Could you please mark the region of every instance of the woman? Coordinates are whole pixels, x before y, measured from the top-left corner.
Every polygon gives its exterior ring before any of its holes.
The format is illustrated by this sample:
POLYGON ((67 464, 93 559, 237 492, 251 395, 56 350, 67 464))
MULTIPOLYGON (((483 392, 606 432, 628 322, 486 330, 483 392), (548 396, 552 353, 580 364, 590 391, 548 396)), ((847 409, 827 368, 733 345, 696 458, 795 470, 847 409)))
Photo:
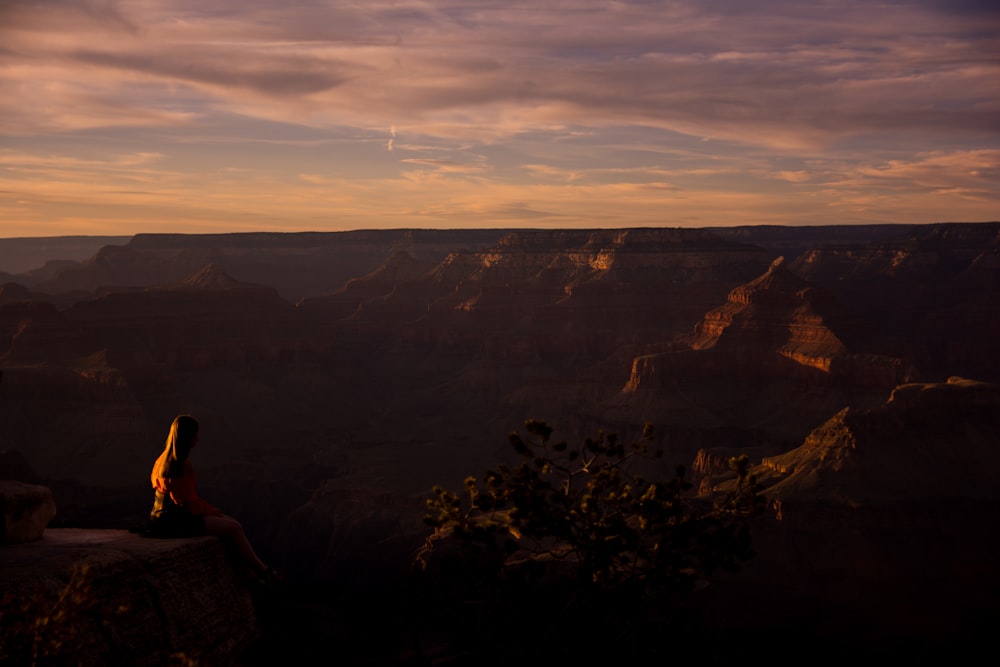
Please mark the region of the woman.
POLYGON ((197 443, 199 425, 196 418, 182 413, 173 420, 162 452, 154 463, 151 474, 151 482, 155 492, 154 506, 150 516, 150 532, 155 535, 179 537, 209 534, 220 536, 229 540, 256 575, 265 581, 273 581, 277 574, 259 558, 247 538, 240 522, 199 497, 196 490, 196 476, 188 455, 197 443))

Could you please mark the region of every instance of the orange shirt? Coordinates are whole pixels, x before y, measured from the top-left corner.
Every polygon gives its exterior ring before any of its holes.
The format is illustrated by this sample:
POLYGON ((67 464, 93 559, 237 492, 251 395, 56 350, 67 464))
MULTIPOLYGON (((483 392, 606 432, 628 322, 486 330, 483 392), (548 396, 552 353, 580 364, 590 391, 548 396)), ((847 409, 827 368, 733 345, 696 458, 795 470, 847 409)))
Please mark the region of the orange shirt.
MULTIPOLYGON (((151 481, 154 489, 168 496, 177 505, 196 515, 203 515, 222 514, 219 510, 209 503, 198 496, 196 489, 196 478, 192 464, 188 461, 184 461, 184 474, 176 477, 160 477, 155 473, 159 467, 160 459, 154 464, 151 476, 151 481)), ((161 459, 168 454, 164 452, 160 457, 161 459)))

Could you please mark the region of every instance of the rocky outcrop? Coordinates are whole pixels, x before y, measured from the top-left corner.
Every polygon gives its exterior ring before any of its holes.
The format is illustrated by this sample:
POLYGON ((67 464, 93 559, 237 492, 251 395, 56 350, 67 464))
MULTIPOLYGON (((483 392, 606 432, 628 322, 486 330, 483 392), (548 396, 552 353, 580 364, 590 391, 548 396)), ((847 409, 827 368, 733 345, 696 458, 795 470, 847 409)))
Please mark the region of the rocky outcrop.
POLYGON ((41 539, 28 543, 0 547, 0 593, 4 600, 0 612, 0 662, 7 664, 78 664, 129 667, 163 667, 176 664, 235 665, 259 634, 252 594, 220 540, 212 537, 165 540, 146 538, 121 530, 48 529, 41 539))
MULTIPOLYGON (((896 387, 882 406, 864 411, 846 407, 807 436, 801 446, 780 455, 764 457, 761 463, 761 480, 768 484, 768 494, 787 503, 819 500, 856 507, 874 504, 923 502, 944 503, 954 500, 1000 502, 1000 385, 954 377, 943 383, 910 383, 896 387)), ((786 507, 785 516, 792 519, 786 507)))
MULTIPOLYGON (((1000 560, 996 517, 1000 502, 1000 385, 952 377, 947 382, 903 384, 877 409, 845 408, 812 431, 796 449, 765 457, 752 470, 768 502, 768 511, 751 527, 756 556, 740 574, 721 576, 716 604, 707 613, 726 638, 727 630, 753 635, 775 626, 800 638, 823 636, 826 644, 848 653, 879 651, 883 656, 969 660, 990 641, 990 630, 1000 618, 1000 560)), ((724 474, 717 474, 714 484, 703 483, 703 492, 730 490, 724 474)))
MULTIPOLYGON (((880 400, 893 387, 916 374, 908 360, 870 352, 874 338, 860 319, 856 317, 827 290, 815 287, 790 271, 779 257, 759 276, 730 290, 726 302, 708 311, 689 334, 675 338, 671 349, 633 358, 630 376, 622 389, 621 400, 634 408, 642 405, 648 414, 657 414, 669 426, 703 430, 730 429, 751 424, 771 436, 770 453, 786 449, 843 406, 880 400)), ((690 445, 677 452, 688 462, 697 449, 690 445)), ((753 438, 735 436, 748 448, 753 438)))
POLYGON ((0 479, 0 546, 34 541, 41 538, 46 527, 56 513, 56 509, 51 490, 44 486, 11 480, 0 479))
POLYGON ((20 452, 12 450, 1 450, 0 455, 0 546, 30 542, 41 539, 45 530, 56 514, 56 507, 53 494, 50 488, 40 483, 40 479, 24 458, 20 452))
POLYGON ((690 335, 690 344, 693 349, 706 349, 718 346, 733 349, 746 348, 771 350, 802 365, 830 372, 834 358, 849 350, 846 341, 865 344, 864 325, 836 300, 833 294, 810 284, 787 269, 782 258, 777 258, 763 275, 732 290, 728 296, 727 303, 708 312, 690 335))
POLYGON ((1000 324, 995 315, 1000 307, 1000 222, 985 223, 955 223, 907 227, 891 237, 864 243, 842 242, 819 245, 795 258, 790 264, 791 270, 816 285, 836 291, 839 298, 880 332, 886 348, 905 352, 927 377, 938 378, 953 374, 996 377, 1000 371, 1000 363, 994 342, 1000 337, 1000 324))
POLYGON ((249 582, 236 557, 219 538, 163 539, 144 538, 125 530, 88 530, 48 526, 57 511, 49 487, 10 478, 34 480, 38 477, 17 451, 0 451, 0 616, 0 663, 13 665, 42 664, 89 664, 158 667, 177 664, 233 665, 259 636, 257 617, 249 582))

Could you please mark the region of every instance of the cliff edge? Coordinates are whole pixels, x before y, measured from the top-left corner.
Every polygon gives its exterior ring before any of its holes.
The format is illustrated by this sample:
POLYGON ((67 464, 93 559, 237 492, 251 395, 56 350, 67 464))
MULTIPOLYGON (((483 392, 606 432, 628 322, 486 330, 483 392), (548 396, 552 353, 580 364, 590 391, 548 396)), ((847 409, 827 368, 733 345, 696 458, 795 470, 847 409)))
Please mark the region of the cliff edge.
POLYGON ((48 528, 38 540, 0 546, 0 664, 72 664, 148 666, 175 664, 234 665, 259 633, 250 589, 241 577, 222 541, 216 538, 162 539, 145 538, 123 530, 48 528))

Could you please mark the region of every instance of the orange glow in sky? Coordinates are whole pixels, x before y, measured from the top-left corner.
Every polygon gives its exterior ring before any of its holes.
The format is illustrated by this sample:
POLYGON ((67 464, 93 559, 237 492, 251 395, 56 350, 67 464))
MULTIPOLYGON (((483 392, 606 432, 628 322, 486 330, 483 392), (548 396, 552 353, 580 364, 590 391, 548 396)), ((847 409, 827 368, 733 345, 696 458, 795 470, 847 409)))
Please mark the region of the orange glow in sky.
POLYGON ((799 2, 790 0, 536 1, 451 0, 281 3, 270 0, 49 0, 15 1, 0 3, 0 236, 127 235, 143 232, 297 231, 396 228, 708 226, 758 224, 917 223, 1000 220, 1000 5, 972 0, 799 2))

